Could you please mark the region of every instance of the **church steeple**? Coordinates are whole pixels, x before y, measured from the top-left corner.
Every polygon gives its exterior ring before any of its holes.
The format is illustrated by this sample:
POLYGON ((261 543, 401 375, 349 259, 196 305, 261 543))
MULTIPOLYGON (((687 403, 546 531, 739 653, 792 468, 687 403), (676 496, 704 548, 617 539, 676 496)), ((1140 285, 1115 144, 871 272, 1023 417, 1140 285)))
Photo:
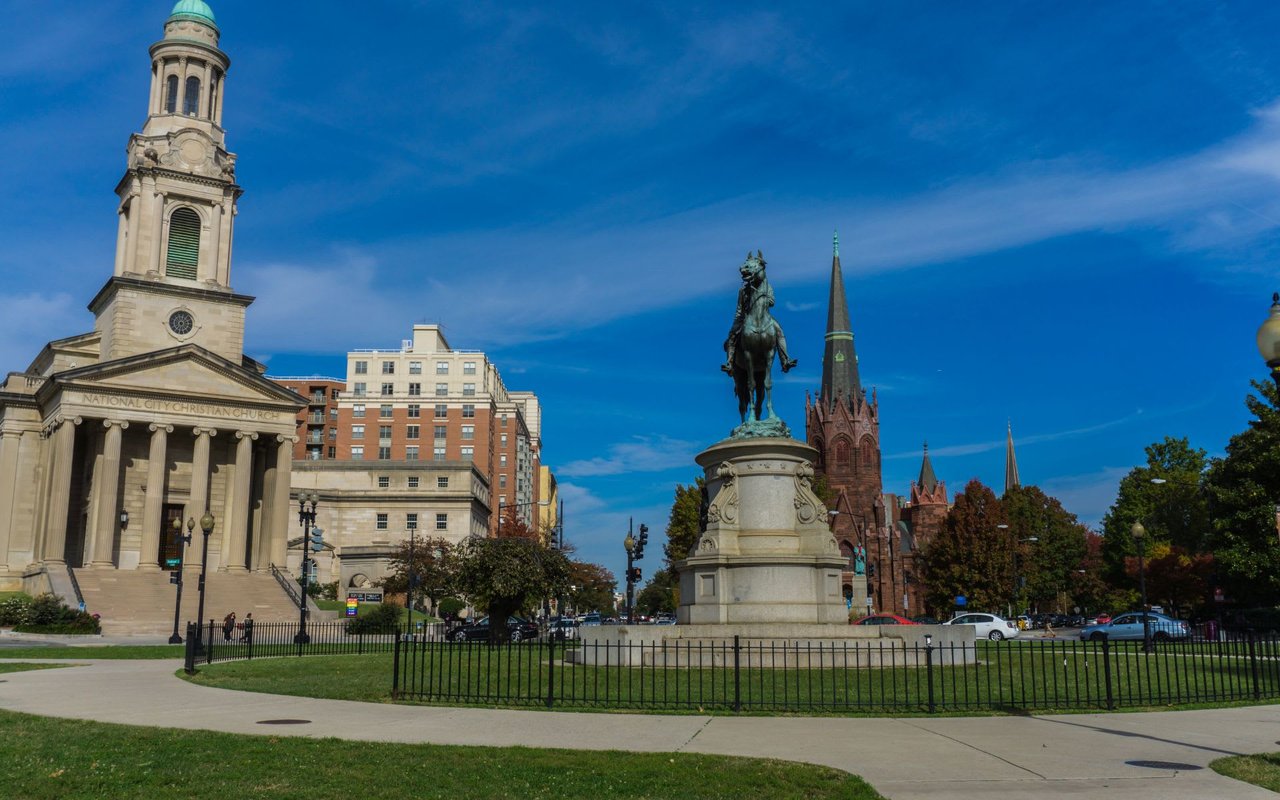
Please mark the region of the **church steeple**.
POLYGON ((852 331, 843 281, 839 250, 838 234, 833 234, 833 256, 830 286, 828 317, 820 394, 820 402, 831 404, 838 398, 851 403, 862 394, 852 331))
POLYGON ((1011 420, 1008 425, 1006 452, 1005 481, 1005 493, 1020 486, 1020 482, 1011 429, 1011 420))
POLYGON ((928 454, 928 446, 926 441, 923 447, 924 451, 923 460, 917 484, 928 493, 932 493, 937 486, 938 481, 928 454))

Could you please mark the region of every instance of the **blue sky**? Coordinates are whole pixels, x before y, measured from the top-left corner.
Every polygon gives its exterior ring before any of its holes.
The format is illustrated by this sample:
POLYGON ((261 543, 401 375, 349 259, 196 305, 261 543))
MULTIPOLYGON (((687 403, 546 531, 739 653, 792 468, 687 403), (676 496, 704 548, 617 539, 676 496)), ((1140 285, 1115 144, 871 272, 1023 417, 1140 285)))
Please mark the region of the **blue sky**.
MULTIPOLYGON (((537 391, 544 401, 544 459, 559 472, 571 541, 618 572, 627 516, 662 531, 674 483, 694 477, 693 454, 727 434, 737 420, 728 380, 716 370, 744 251, 762 248, 798 368, 776 384, 775 407, 800 432, 805 391, 818 385, 832 229, 838 228, 862 377, 880 391, 885 490, 905 492, 927 438, 940 476, 956 491, 972 476, 1000 485, 1006 419, 1013 421, 1023 482, 1040 484, 1088 522, 1098 521, 1145 444, 1171 433, 1217 453, 1248 418, 1242 403, 1250 379, 1266 377, 1251 340, 1275 289, 1280 200, 1280 7, 1273 3, 1020 3, 674 4, 306 3, 213 2, 231 61, 224 120, 245 192, 238 217, 232 283, 259 299, 249 312, 247 348, 276 374, 339 373, 348 348, 396 346, 415 320, 443 322, 454 346, 489 350, 510 387, 537 391)), ((45 341, 90 328, 86 304, 112 270, 115 195, 128 134, 141 125, 147 94, 147 46, 159 37, 170 2, 14 4, 0 36, 0 271, 0 363, 21 370, 45 341)))

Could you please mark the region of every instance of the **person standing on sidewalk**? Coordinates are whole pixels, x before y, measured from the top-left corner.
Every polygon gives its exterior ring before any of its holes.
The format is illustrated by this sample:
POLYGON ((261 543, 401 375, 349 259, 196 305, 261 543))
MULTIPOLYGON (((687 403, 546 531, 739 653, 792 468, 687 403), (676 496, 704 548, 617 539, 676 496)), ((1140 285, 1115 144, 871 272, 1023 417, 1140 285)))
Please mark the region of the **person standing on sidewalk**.
POLYGON ((252 640, 253 627, 254 623, 251 612, 247 612, 242 624, 243 631, 242 640, 245 644, 250 644, 252 640))
POLYGON ((232 641, 232 633, 235 629, 236 625, 236 616, 234 611, 230 611, 224 618, 222 627, 224 635, 224 640, 228 642, 232 641))

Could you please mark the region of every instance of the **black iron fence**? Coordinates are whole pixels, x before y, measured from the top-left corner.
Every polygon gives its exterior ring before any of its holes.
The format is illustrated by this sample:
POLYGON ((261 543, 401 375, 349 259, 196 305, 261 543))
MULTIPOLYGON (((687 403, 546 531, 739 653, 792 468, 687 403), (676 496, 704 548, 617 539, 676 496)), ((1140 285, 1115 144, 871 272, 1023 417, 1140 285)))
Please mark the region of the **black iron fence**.
POLYGON ((374 653, 392 653, 398 638, 417 638, 439 634, 439 626, 427 626, 411 634, 402 626, 370 631, 359 627, 356 631, 347 621, 308 623, 306 630, 306 641, 300 640, 298 622, 261 622, 246 626, 242 621, 228 631, 221 622, 210 620, 201 629, 194 623, 187 623, 185 668, 188 673, 194 672, 198 665, 225 661, 272 657, 316 655, 340 655, 374 653))
POLYGON ((393 695, 395 699, 459 704, 640 709, 887 713, 995 710, 1106 709, 1280 698, 1280 640, 1247 635, 1227 642, 1162 642, 1146 653, 1141 642, 1046 640, 917 645, 896 640, 813 642, 747 640, 634 642, 530 642, 515 644, 453 643, 437 638, 393 637, 393 695))

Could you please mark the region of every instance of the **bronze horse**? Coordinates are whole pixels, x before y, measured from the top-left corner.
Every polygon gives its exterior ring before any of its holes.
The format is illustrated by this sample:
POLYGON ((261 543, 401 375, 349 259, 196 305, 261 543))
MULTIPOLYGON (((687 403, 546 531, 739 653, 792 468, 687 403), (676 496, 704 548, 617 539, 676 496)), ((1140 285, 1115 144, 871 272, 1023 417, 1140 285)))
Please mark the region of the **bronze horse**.
POLYGON ((743 284, 740 290, 734 324, 725 347, 729 359, 723 369, 732 375, 742 423, 777 418, 771 403, 771 371, 775 352, 780 353, 782 370, 789 371, 797 363, 788 357, 783 331, 768 310, 774 305, 774 295, 765 274, 766 264, 761 252, 752 255, 750 251, 740 269, 743 284), (767 417, 762 417, 762 412, 767 412, 767 417))

